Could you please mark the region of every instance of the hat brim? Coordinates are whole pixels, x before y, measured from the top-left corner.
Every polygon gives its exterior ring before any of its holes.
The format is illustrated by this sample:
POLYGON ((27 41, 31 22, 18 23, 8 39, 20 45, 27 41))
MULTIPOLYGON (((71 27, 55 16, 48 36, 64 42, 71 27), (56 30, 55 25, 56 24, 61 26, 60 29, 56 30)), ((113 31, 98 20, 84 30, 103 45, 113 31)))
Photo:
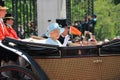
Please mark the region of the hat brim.
MULTIPOLYGON (((61 28, 59 27, 59 28, 56 28, 56 29, 60 30, 60 34, 62 34, 64 32, 65 29, 64 28, 61 28)), ((45 34, 47 37, 50 37, 50 33, 51 31, 47 31, 46 34, 45 34)), ((54 29, 55 30, 55 29, 54 29)), ((52 31, 53 31, 53 30, 52 31)))
POLYGON ((8 8, 4 6, 5 7, 1 6, 0 5, 0 10, 7 10, 8 8))
POLYGON ((6 17, 3 19, 16 19, 13 17, 6 17))

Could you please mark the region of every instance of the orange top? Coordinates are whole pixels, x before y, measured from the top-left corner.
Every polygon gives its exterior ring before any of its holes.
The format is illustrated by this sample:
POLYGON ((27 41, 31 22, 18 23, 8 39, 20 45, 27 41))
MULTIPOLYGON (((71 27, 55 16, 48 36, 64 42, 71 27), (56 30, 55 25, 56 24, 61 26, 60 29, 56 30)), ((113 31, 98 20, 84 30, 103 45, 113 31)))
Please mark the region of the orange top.
POLYGON ((78 29, 72 26, 70 26, 70 34, 72 34, 76 35, 81 36, 82 34, 78 29))

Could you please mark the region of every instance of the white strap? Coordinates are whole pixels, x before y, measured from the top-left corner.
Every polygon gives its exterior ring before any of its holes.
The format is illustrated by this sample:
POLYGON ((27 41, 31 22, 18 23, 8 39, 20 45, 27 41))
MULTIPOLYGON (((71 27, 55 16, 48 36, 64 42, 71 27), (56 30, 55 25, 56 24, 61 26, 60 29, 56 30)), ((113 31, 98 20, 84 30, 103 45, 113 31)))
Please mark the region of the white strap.
POLYGON ((0 22, 0 24, 2 27, 3 35, 4 33, 4 26, 2 22, 0 22))

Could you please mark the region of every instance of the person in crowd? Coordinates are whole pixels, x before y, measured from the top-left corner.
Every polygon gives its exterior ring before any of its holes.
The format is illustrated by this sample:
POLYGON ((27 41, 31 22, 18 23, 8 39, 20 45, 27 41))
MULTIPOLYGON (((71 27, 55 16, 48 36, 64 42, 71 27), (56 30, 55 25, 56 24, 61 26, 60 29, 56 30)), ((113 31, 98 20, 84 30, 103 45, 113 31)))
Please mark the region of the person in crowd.
POLYGON ((81 33, 82 31, 82 24, 81 26, 82 21, 81 20, 77 20, 76 22, 75 20, 73 26, 79 30, 81 33))
POLYGON ((86 15, 82 20, 81 22, 82 28, 82 33, 84 36, 84 32, 87 30, 88 32, 88 24, 87 26, 88 20, 86 15))
MULTIPOLYGON (((22 39, 18 37, 16 32, 13 28, 12 25, 13 27, 14 20, 15 18, 9 13, 7 13, 4 18, 4 22, 6 26, 7 30, 9 34, 9 36, 6 36, 14 39, 18 39, 16 40, 20 39, 18 40, 22 39)), ((19 57, 20 58, 22 58, 17 56, 19 55, 12 54, 14 55, 10 54, 8 57, 9 60, 5 62, 10 63, 12 63, 10 64, 17 62, 19 57), (13 56, 14 56, 14 57, 13 58, 13 56)))
POLYGON ((63 46, 67 46, 69 42, 70 43, 71 42, 71 38, 69 34, 69 26, 67 24, 66 20, 62 20, 60 21, 56 21, 62 29, 63 27, 64 29, 64 31, 60 36, 58 40, 60 41, 63 46))
POLYGON ((92 16, 93 30, 93 35, 94 33, 95 28, 97 21, 97 17, 94 13, 92 16))
MULTIPOLYGON (((3 32, 4 30, 4 34, 8 34, 7 35, 3 35, 4 38, 7 37, 15 39, 18 39, 16 40, 20 39, 17 35, 16 31, 14 30, 12 26, 13 26, 14 19, 12 15, 8 13, 7 13, 3 19, 4 23, 4 27, 3 25, 4 29, 3 32), (7 31, 5 31, 5 30, 6 30, 7 31)), ((19 55, 15 54, 13 54, 9 52, 10 53, 6 53, 2 54, 5 56, 2 57, 1 66, 12 65, 18 65, 18 60, 19 62, 18 58, 19 60, 19 55)), ((6 75, 10 75, 8 74, 3 74, 6 75)))
POLYGON ((88 27, 88 31, 92 33, 93 35, 93 24, 92 17, 90 16, 91 15, 87 16, 88 23, 87 21, 88 27))
MULTIPOLYGON (((6 12, 7 14, 7 10, 8 8, 7 7, 0 5, 0 40, 2 40, 6 37, 4 36, 9 34, 8 33, 7 30, 3 21, 3 17, 4 19, 6 12)), ((1 51, 0 60, 1 64, 0 65, 1 66, 3 62, 4 55, 1 51)), ((0 77, 3 78, 3 76, 0 72, 0 77)))
POLYGON ((19 38, 24 39, 25 37, 24 30, 22 25, 18 25, 17 30, 17 34, 19 38))
POLYGON ((32 35, 36 36, 39 35, 37 33, 37 29, 36 29, 34 21, 30 21, 30 23, 28 25, 30 30, 29 33, 30 31, 30 36, 34 36, 32 35))
POLYGON ((5 16, 7 12, 7 10, 8 8, 4 6, 0 6, 0 40, 2 40, 7 36, 9 36, 9 34, 5 25, 3 21, 3 19, 5 16))
POLYGON ((92 35, 90 39, 88 39, 88 45, 97 45, 98 42, 97 41, 95 37, 95 35, 92 35))
POLYGON ((83 36, 87 39, 91 38, 93 34, 93 25, 91 16, 87 16, 86 18, 85 16, 85 22, 83 26, 84 28, 84 35, 83 36))
POLYGON ((74 38, 76 39, 73 40, 73 43, 70 44, 70 46, 85 46, 98 45, 98 41, 96 40, 95 35, 91 35, 91 36, 87 41, 86 37, 81 36, 83 37, 78 36, 74 38))
POLYGON ((105 38, 103 42, 106 43, 111 41, 107 38, 105 38))
MULTIPOLYGON (((19 39, 20 40, 24 38, 24 36, 25 38, 24 33, 21 32, 21 34, 22 34, 20 38, 18 37, 16 31, 12 28, 14 21, 15 18, 9 13, 7 13, 4 18, 4 22, 7 28, 8 33, 9 31, 9 36, 6 36, 14 39, 18 39, 17 40, 19 39)), ((12 64, 12 63, 16 64, 14 63, 20 63, 16 65, 24 66, 28 63, 21 57, 17 55, 13 54, 14 55, 10 56, 9 57, 8 63, 12 64), (14 57, 13 58, 13 56, 14 56, 14 57)), ((20 27, 21 27, 21 26, 20 25, 20 27)))
POLYGON ((66 24, 66 26, 61 27, 64 28, 64 31, 60 36, 58 40, 60 41, 63 46, 67 46, 67 45, 70 41, 71 39, 69 33, 69 28, 66 24))
POLYGON ((82 37, 78 36, 76 37, 71 41, 73 42, 68 45, 70 46, 83 46, 82 40, 83 41, 82 37))
POLYGON ((87 31, 84 32, 84 37, 87 39, 91 38, 93 34, 91 32, 87 31))
POLYGON ((14 18, 10 13, 7 13, 4 18, 4 22, 6 26, 7 30, 9 34, 9 36, 8 37, 16 39, 19 39, 19 37, 18 37, 16 32, 13 28, 14 18))
MULTIPOLYGON (((14 54, 10 52, 8 53, 4 53, 2 54, 3 56, 1 60, 1 66, 12 65, 19 65, 25 67, 26 67, 27 62, 24 60, 26 59, 24 59, 20 56, 16 54, 14 54)), ((13 28, 13 26, 12 28, 15 19, 11 14, 7 13, 3 19, 4 21, 4 27, 3 25, 4 29, 3 31, 5 32, 5 35, 2 35, 4 38, 7 37, 19 40, 20 40, 22 39, 18 37, 16 32, 13 28)), ((9 77, 13 74, 9 73, 5 73, 7 72, 1 74, 6 77, 9 77)))
POLYGON ((59 27, 58 23, 53 23, 49 25, 48 28, 47 32, 46 33, 47 38, 48 37, 45 42, 46 44, 50 44, 54 45, 63 46, 58 39, 59 39, 60 35, 60 34, 64 32, 64 28, 59 27))

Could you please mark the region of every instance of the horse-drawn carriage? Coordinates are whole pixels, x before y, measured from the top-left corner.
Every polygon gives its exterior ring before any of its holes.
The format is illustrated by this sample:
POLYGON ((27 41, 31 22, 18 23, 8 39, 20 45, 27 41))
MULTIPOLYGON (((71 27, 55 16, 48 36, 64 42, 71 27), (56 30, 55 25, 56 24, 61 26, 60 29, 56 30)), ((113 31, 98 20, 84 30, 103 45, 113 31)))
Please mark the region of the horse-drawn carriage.
MULTIPOLYGON (((51 45, 38 43, 26 42, 12 39, 8 38, 5 38, 0 44, 0 52, 2 55, 2 56, 9 53, 10 54, 16 54, 20 56, 26 60, 30 66, 31 67, 30 69, 26 67, 11 65, 4 66, 0 68, 0 72, 2 73, 3 72, 14 71, 18 73, 22 74, 22 76, 23 80, 66 80, 119 80, 120 78, 120 40, 118 39, 101 45, 87 46, 62 47, 51 45)), ((18 76, 16 80, 21 80, 18 76)))

